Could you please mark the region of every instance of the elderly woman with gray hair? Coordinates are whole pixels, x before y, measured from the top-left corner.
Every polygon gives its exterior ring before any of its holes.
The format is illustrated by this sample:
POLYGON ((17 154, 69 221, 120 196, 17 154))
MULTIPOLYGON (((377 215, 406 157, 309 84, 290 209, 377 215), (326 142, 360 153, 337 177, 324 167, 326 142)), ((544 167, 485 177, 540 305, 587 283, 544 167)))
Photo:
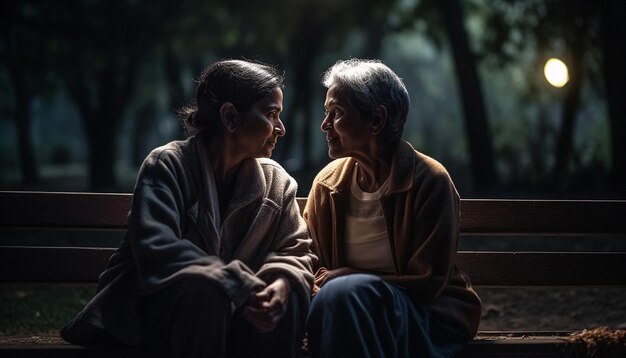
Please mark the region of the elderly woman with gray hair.
POLYGON ((351 59, 337 62, 323 74, 323 83, 327 90, 324 106, 326 112, 320 128, 326 135, 329 157, 334 160, 318 173, 312 185, 304 214, 319 262, 316 268, 314 295, 307 323, 309 349, 313 357, 412 357, 451 356, 476 335, 481 310, 480 299, 456 266, 455 256, 459 234, 459 196, 447 171, 439 162, 416 150, 401 138, 409 109, 409 96, 403 81, 389 68, 379 61, 351 59))

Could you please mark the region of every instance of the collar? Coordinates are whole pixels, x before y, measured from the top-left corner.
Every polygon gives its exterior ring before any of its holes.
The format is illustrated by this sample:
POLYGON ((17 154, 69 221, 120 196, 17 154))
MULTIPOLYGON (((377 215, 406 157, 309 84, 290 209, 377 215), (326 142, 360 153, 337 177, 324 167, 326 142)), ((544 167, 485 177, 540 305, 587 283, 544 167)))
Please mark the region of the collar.
MULTIPOLYGON (((416 151, 411 144, 403 140, 401 140, 396 147, 392 155, 392 162, 390 176, 391 181, 389 189, 384 196, 399 192, 408 191, 412 186, 416 163, 416 151)), ((328 188, 334 193, 338 193, 350 188, 351 176, 356 164, 356 159, 349 157, 335 160, 329 166, 329 170, 319 179, 318 183, 328 188)))
MULTIPOLYGON (((260 162, 255 158, 249 158, 243 161, 238 171, 234 188, 227 212, 234 208, 245 206, 263 196, 267 186, 266 180, 260 162)), ((194 140, 196 141, 196 146, 199 158, 199 164, 202 169, 202 179, 206 194, 211 194, 215 185, 215 177, 212 168, 209 164, 208 147, 206 140, 203 136, 197 135, 194 140)))

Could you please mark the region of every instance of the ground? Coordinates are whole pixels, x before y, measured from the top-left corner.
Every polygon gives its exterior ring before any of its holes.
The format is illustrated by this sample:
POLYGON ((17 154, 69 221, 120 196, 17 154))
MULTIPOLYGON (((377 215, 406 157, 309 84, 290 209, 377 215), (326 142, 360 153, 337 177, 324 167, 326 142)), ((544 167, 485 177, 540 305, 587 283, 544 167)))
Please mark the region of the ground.
POLYGON ((626 329, 626 288, 599 288, 593 287, 579 288, 498 288, 478 287, 477 291, 483 300, 483 310, 480 330, 487 331, 514 330, 523 331, 527 330, 540 331, 566 331, 596 328, 602 326, 608 326, 613 329, 626 329))

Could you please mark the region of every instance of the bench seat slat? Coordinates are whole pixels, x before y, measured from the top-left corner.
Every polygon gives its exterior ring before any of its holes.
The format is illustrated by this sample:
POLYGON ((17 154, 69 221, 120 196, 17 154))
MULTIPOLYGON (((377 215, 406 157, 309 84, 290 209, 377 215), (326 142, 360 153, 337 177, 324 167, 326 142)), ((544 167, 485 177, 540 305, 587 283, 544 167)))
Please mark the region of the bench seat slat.
MULTIPOLYGON (((471 342, 459 353, 454 357, 459 358, 482 358, 507 357, 512 358, 585 357, 585 347, 580 343, 573 343, 565 339, 557 337, 535 337, 531 335, 528 339, 522 339, 503 337, 497 339, 478 337, 471 342)), ((134 348, 104 347, 82 347, 60 342, 55 344, 0 345, 0 356, 17 358, 38 357, 44 356, 50 358, 84 357, 97 358, 119 357, 123 358, 130 357, 137 358, 141 357, 162 358, 167 357, 167 350, 152 348, 138 349, 134 348)), ((621 352, 618 347, 612 351, 616 354, 611 356, 617 357, 621 352)))
POLYGON ((131 206, 132 194, 91 193, 23 192, 0 192, 0 227, 38 228, 36 227, 66 228, 123 229, 127 227, 127 215, 131 206))
POLYGON ((457 262, 460 269, 468 274, 473 284, 483 286, 626 286, 626 252, 463 252, 458 252, 457 257, 457 262))
MULTIPOLYGON (((579 201, 571 200, 494 200, 462 199, 461 204, 461 233, 471 234, 626 234, 626 201, 620 200, 579 201)), ((0 195, 0 227, 33 228, 37 227, 122 229, 127 227, 127 216, 132 200, 132 194, 123 194, 44 192, 12 192, 2 191, 0 195)), ((300 209, 304 208, 306 198, 298 198, 300 209)))
MULTIPOLYGON (((472 283, 478 286, 626 286, 626 253, 569 253, 529 252, 520 253, 510 252, 458 252, 457 257, 459 267, 468 274, 472 283)), ((96 282, 108 259, 116 249, 109 248, 12 247, 11 247, 0 247, 0 282, 96 282)))
POLYGON ((514 234, 626 234, 626 201, 619 200, 492 200, 462 199, 461 204, 461 232, 469 234, 489 234, 493 233, 514 234))

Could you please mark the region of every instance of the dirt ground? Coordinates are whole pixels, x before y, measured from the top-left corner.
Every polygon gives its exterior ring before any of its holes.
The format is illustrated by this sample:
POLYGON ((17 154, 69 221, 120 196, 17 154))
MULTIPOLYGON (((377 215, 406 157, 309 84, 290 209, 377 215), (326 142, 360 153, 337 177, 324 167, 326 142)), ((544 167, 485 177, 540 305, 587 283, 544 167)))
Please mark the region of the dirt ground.
POLYGON ((626 288, 599 288, 595 287, 583 288, 500 288, 478 287, 477 290, 483 302, 483 309, 480 330, 485 331, 515 330, 522 331, 569 331, 595 328, 601 326, 607 326, 613 329, 626 329, 626 288))

